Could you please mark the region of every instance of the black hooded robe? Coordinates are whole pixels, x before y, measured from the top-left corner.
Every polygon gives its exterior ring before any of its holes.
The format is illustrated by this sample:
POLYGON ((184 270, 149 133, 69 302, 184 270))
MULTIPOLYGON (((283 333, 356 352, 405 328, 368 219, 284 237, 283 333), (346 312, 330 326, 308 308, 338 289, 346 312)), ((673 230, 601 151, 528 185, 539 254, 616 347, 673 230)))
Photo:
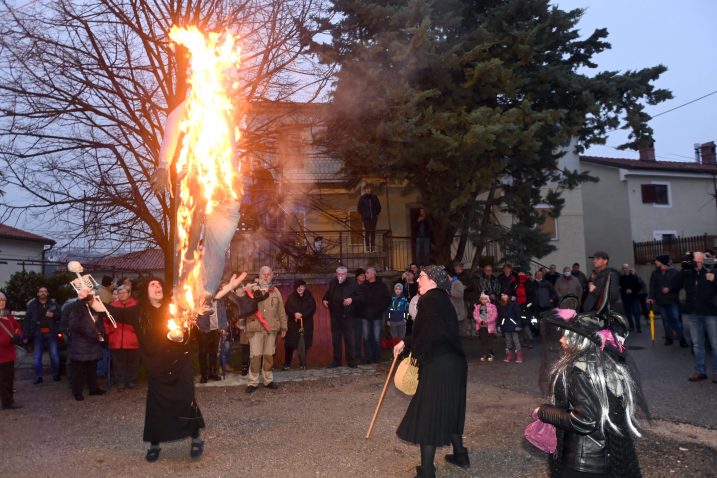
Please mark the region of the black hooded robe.
POLYGON ((158 308, 148 305, 120 309, 108 307, 116 320, 134 325, 139 340, 142 362, 148 373, 148 387, 143 438, 145 442, 168 442, 198 435, 199 429, 206 427, 195 397, 194 370, 189 346, 187 341, 181 343, 173 342, 167 338, 167 321, 169 317, 168 305, 158 308))

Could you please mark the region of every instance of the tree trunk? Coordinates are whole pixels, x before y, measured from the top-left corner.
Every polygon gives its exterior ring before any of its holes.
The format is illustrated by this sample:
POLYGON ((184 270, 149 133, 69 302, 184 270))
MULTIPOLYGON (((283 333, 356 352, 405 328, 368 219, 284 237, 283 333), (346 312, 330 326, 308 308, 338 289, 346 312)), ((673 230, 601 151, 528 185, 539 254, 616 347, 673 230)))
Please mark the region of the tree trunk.
POLYGON ((471 270, 475 270, 479 266, 481 257, 486 241, 486 227, 488 226, 491 215, 494 199, 498 184, 495 181, 491 186, 485 204, 479 227, 478 234, 475 244, 475 252, 471 266, 471 270))

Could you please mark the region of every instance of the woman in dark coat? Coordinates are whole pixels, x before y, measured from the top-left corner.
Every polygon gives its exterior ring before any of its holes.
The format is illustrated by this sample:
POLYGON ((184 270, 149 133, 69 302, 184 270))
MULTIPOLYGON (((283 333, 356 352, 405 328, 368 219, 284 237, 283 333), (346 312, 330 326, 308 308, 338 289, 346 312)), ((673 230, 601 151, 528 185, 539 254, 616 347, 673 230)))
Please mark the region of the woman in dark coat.
MULTIPOLYGON (((314 327, 313 316, 316 311, 316 302, 312 295, 307 289, 305 281, 299 279, 294 284, 293 291, 288 297, 285 305, 285 309, 287 316, 288 328, 285 340, 285 356, 284 371, 290 368, 293 357, 294 351, 298 346, 300 334, 301 320, 303 320, 305 349, 308 352, 312 344, 314 327)), ((300 355, 300 365, 302 369, 306 369, 306 364, 300 355)))
POLYGON ((146 460, 152 462, 157 461, 161 449, 158 444, 191 437, 190 457, 196 458, 202 455, 204 445, 199 431, 205 424, 200 410, 195 399, 194 370, 188 341, 176 342, 167 339, 169 312, 168 302, 164 296, 162 282, 158 279, 149 279, 142 292, 147 293, 138 306, 126 308, 107 307, 117 321, 133 325, 139 339, 142 361, 148 373, 148 387, 143 440, 151 443, 146 455, 146 460))
POLYGON ((104 332, 103 321, 99 318, 98 314, 91 309, 85 300, 78 300, 69 306, 68 325, 70 340, 68 353, 72 368, 72 393, 77 401, 85 400, 82 391, 86 382, 89 388, 89 395, 102 395, 106 391, 99 388, 97 377, 97 362, 102 358, 102 345, 104 341, 104 332))
POLYGON ((464 468, 470 467, 468 451, 462 444, 466 406, 467 364, 458 328, 457 316, 447 291, 450 287, 450 279, 443 268, 431 265, 423 268, 418 279, 420 298, 412 334, 394 346, 394 356, 398 357, 405 350, 409 350, 419 363, 419 381, 417 390, 397 431, 398 438, 421 445, 421 466, 417 467, 417 477, 435 477, 434 459, 437 446, 453 445, 453 453, 445 456, 446 461, 464 468))

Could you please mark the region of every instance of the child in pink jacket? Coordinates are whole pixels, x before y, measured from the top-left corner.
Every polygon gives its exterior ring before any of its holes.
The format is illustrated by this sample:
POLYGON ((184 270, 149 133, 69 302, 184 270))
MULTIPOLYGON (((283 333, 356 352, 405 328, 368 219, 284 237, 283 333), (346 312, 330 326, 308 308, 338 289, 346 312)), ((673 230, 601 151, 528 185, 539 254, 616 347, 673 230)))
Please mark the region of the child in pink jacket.
POLYGON ((481 294, 479 301, 474 307, 473 316, 476 326, 476 331, 479 337, 480 345, 481 350, 487 350, 487 353, 481 355, 480 360, 491 362, 494 360, 494 347, 496 346, 497 334, 497 309, 495 305, 490 302, 489 296, 485 294, 481 294))

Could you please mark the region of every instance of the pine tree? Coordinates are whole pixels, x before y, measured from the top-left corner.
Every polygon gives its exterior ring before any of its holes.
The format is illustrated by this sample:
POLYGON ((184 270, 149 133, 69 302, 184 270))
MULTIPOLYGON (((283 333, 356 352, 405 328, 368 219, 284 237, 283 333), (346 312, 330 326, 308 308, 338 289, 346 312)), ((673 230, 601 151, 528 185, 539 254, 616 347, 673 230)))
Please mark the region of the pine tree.
POLYGON ((332 114, 326 147, 344 161, 347 172, 353 176, 386 176, 407 181, 408 187, 418 191, 433 220, 435 240, 441 260, 448 261, 453 237, 458 234, 479 244, 497 239, 518 263, 526 264, 530 257, 542 257, 552 250, 548 236, 535 228, 546 219, 534 206, 546 203, 557 217, 563 204, 560 191, 591 179, 588 175, 559 168, 558 158, 574 138, 579 150, 605 141, 608 132, 619 127, 632 131, 626 149, 651 141, 652 133, 644 107, 672 98, 670 92, 652 85, 666 67, 657 66, 636 71, 587 73, 597 67, 592 58, 609 47, 606 29, 598 29, 582 40, 577 29, 582 10, 564 11, 544 0, 494 0, 481 2, 457 0, 336 0, 330 17, 323 20, 332 42, 312 46, 324 62, 339 65, 332 101, 332 114), (496 227, 491 219, 498 209, 512 214, 518 221, 508 229, 496 227))

